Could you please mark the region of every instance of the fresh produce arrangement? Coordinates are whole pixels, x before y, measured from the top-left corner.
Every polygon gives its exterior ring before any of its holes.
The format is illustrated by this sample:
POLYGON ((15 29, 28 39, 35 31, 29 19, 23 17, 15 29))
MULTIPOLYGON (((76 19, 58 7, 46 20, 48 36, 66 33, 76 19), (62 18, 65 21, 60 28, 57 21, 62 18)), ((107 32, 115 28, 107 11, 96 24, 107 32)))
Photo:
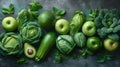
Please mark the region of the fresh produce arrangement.
POLYGON ((2 21, 2 26, 4 30, 4 32, 0 34, 0 55, 5 56, 16 56, 22 58, 17 60, 18 63, 25 62, 25 58, 31 58, 35 60, 36 61, 40 61, 50 56, 47 54, 51 53, 54 54, 54 59, 56 63, 60 63, 64 60, 68 60, 70 58, 76 59, 78 56, 82 56, 83 58, 87 58, 87 56, 92 56, 96 55, 97 56, 96 61, 100 63, 113 59, 113 55, 110 54, 110 53, 118 50, 119 49, 120 33, 120 12, 116 9, 110 9, 112 10, 106 9, 93 9, 89 10, 89 13, 85 13, 84 11, 80 11, 80 10, 74 12, 70 20, 65 19, 64 17, 66 13, 66 10, 57 8, 53 6, 53 11, 41 10, 43 8, 41 4, 36 1, 34 1, 29 3, 29 7, 25 9, 21 9, 18 14, 17 17, 13 17, 15 10, 14 4, 10 4, 8 8, 2 8, 2 12, 5 16, 2 21))

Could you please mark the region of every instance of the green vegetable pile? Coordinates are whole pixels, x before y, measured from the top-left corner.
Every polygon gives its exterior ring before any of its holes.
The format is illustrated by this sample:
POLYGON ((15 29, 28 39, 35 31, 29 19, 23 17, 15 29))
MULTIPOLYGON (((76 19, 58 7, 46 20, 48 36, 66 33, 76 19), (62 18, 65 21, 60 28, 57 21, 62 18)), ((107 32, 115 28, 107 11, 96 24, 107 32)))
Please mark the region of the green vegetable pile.
POLYGON ((52 7, 53 11, 41 10, 43 8, 41 4, 36 1, 32 1, 34 2, 29 3, 29 8, 23 9, 20 10, 17 16, 18 17, 13 17, 15 10, 14 4, 10 4, 8 8, 2 8, 2 12, 5 16, 2 21, 2 26, 5 31, 4 32, 0 34, 0 55, 7 56, 16 56, 21 58, 16 62, 19 63, 23 62, 25 63, 27 62, 24 57, 31 58, 35 58, 36 61, 40 61, 44 59, 48 56, 48 53, 52 53, 54 54, 54 58, 56 63, 60 63, 64 60, 68 60, 70 58, 76 59, 78 56, 82 56, 83 58, 87 58, 87 56, 91 56, 95 55, 97 56, 96 60, 98 61, 96 62, 102 63, 113 59, 113 55, 109 53, 119 50, 120 32, 120 12, 116 9, 110 9, 112 10, 106 9, 93 9, 89 10, 89 13, 85 13, 84 11, 75 11, 72 16, 70 21, 64 18, 65 14, 66 14, 66 10, 57 8, 58 7, 52 7), (39 45, 37 44, 40 43, 39 45))
POLYGON ((114 40, 119 40, 119 36, 120 28, 119 30, 120 26, 120 14, 118 10, 114 9, 110 10, 104 9, 98 9, 91 11, 91 14, 89 15, 93 15, 91 16, 96 18, 92 20, 95 22, 97 28, 97 32, 100 38, 105 38, 106 37, 110 38, 114 40), (96 14, 93 14, 94 13, 96 14))

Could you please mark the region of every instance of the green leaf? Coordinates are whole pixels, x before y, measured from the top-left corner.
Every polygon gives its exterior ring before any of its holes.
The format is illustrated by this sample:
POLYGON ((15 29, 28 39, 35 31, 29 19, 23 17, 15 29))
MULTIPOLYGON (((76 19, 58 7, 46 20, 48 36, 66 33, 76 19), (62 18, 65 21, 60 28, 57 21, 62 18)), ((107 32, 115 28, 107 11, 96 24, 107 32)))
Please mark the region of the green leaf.
POLYGON ((98 64, 99 63, 102 63, 106 61, 103 59, 97 59, 98 64))
POLYGON ((19 58, 17 61, 17 63, 28 63, 26 59, 24 58, 19 58))
POLYGON ((109 34, 108 37, 109 38, 115 41, 119 41, 119 35, 117 34, 109 34))
POLYGON ((56 16, 56 18, 55 16, 56 20, 61 19, 63 17, 61 16, 56 16))
POLYGON ((35 1, 34 1, 30 3, 29 2, 30 10, 33 11, 37 11, 42 8, 42 6, 39 2, 35 1))
POLYGON ((62 16, 66 14, 66 11, 63 9, 59 9, 55 7, 53 7, 53 12, 57 15, 62 16))
POLYGON ((29 20, 33 21, 36 20, 39 14, 38 15, 38 11, 31 11, 29 8, 28 10, 29 16, 29 20))
POLYGON ((79 47, 83 48, 86 44, 86 39, 85 35, 81 32, 77 33, 76 33, 73 38, 78 47, 79 47))
POLYGON ((106 55, 106 59, 110 61, 111 60, 113 60, 113 56, 109 55, 106 55))
POLYGON ((14 14, 15 9, 14 11, 14 5, 12 4, 10 4, 8 8, 2 8, 2 13, 5 14, 14 14))
POLYGON ((87 51, 88 55, 91 55, 91 57, 94 53, 92 51, 88 50, 87 51))
POLYGON ((83 49, 78 52, 80 52, 82 57, 85 58, 87 58, 88 55, 92 55, 95 54, 91 51, 87 49, 83 49))
POLYGON ((14 10, 14 5, 12 4, 11 3, 9 7, 11 11, 14 10))
POLYGON ((98 64, 99 63, 103 63, 107 61, 109 61, 113 59, 113 56, 108 54, 100 54, 97 59, 98 64))
POLYGON ((56 53, 55 56, 55 62, 57 63, 61 63, 62 62, 62 58, 60 54, 61 53, 56 53))
POLYGON ((115 26, 113 32, 116 33, 120 31, 120 25, 116 25, 118 26, 115 26))

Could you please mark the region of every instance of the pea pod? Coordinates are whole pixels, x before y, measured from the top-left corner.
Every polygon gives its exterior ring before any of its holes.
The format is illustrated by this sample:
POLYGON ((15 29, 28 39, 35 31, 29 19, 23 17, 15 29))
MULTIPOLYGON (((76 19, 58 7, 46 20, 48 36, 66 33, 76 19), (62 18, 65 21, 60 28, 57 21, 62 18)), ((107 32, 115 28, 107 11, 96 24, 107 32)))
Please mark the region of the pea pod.
POLYGON ((42 40, 36 54, 35 59, 37 61, 39 61, 45 57, 50 50, 55 44, 56 40, 56 35, 52 32, 50 32, 46 34, 42 40))

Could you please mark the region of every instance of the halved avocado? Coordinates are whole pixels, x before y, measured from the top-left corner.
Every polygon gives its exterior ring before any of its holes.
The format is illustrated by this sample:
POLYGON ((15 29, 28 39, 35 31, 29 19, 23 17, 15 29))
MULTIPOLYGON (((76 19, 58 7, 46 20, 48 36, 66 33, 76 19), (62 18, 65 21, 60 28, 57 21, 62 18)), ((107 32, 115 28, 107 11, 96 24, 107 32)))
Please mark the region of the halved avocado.
POLYGON ((33 46, 28 43, 25 43, 24 46, 24 52, 25 56, 27 56, 29 58, 34 58, 35 54, 36 54, 36 50, 33 46))

